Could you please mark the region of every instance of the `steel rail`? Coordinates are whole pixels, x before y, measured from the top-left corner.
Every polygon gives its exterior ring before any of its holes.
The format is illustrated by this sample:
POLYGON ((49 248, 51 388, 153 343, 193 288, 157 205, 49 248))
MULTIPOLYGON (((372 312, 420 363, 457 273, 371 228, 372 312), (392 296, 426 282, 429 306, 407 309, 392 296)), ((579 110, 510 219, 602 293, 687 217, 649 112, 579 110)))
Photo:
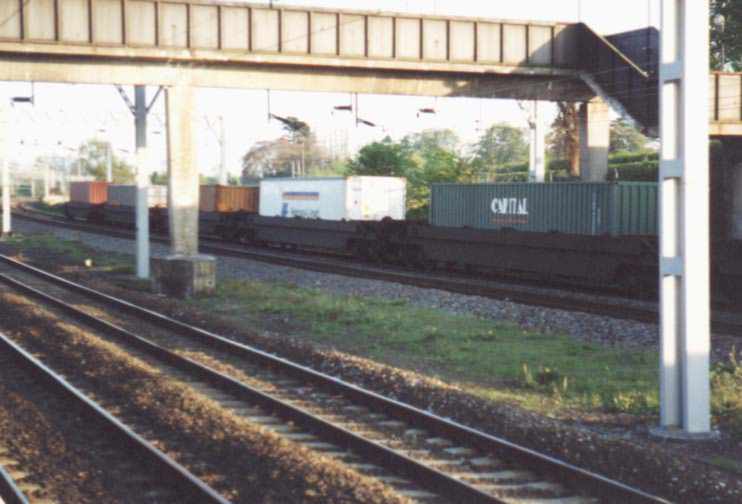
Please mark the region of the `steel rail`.
POLYGON ((16 362, 31 372, 42 381, 68 398, 83 413, 103 424, 111 434, 118 437, 130 447, 132 451, 139 455, 140 459, 150 461, 161 469, 161 475, 172 482, 175 492, 189 498, 197 498, 199 502, 225 504, 229 504, 228 500, 223 497, 187 470, 126 426, 108 412, 64 380, 60 375, 56 373, 2 333, 0 333, 0 350, 14 354, 17 358, 16 362))
MULTIPOLYGON (((572 488, 616 502, 637 503, 667 503, 668 501, 630 486, 500 438, 368 390, 245 344, 238 343, 208 331, 179 321, 167 316, 81 285, 0 254, 0 261, 55 284, 153 323, 161 327, 202 342, 207 342, 211 347, 243 357, 274 369, 278 369, 304 382, 310 382, 329 389, 375 409, 434 433, 506 458, 540 474, 552 477, 572 488)), ((89 316, 93 323, 100 324, 100 320, 89 316)), ((9 277, 0 274, 2 281, 9 277)))
MULTIPOLYGON (((0 466, 0 503, 11 504, 29 504, 29 501, 12 478, 2 466, 0 466)), ((2 337, 1 332, 0 337, 2 337)))
MULTIPOLYGON (((436 289, 466 295, 478 296, 545 308, 563 310, 652 324, 658 324, 658 313, 656 308, 646 308, 627 306, 616 303, 565 297, 557 293, 553 295, 472 283, 469 279, 456 279, 421 275, 407 272, 385 270, 335 261, 331 262, 284 255, 267 253, 201 243, 200 250, 207 253, 224 256, 240 258, 323 273, 337 274, 345 276, 386 281, 423 288, 436 289)), ((44 219, 19 213, 19 217, 43 224, 51 224, 91 233, 126 239, 134 239, 133 233, 75 222, 44 219)), ((742 332, 742 322, 727 321, 713 313, 712 330, 717 333, 734 335, 742 332)), ((167 239, 153 236, 152 241, 164 244, 170 243, 167 239)))
POLYGON ((345 448, 356 451, 369 460, 396 473, 412 479, 426 488, 461 502, 507 504, 498 499, 444 473, 320 418, 310 413, 186 357, 181 356, 163 347, 125 329, 90 315, 61 300, 0 273, 0 280, 21 292, 60 309, 70 316, 83 323, 109 334, 171 366, 207 382, 211 385, 242 400, 266 407, 282 418, 305 426, 310 430, 345 448))

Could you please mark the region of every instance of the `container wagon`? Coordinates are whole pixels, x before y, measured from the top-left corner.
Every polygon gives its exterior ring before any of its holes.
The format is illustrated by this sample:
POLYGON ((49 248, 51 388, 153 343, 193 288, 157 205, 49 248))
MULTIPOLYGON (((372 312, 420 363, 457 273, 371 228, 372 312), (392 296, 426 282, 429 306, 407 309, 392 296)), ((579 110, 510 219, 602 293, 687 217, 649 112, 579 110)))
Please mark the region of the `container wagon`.
POLYGON ((108 185, 106 182, 94 181, 77 181, 70 183, 70 200, 65 206, 65 213, 68 218, 73 218, 85 220, 89 222, 100 223, 104 222, 105 218, 104 213, 104 207, 108 198, 108 185))
MULTIPOLYGON (((134 229, 136 221, 136 211, 137 187, 133 185, 109 185, 108 190, 108 200, 104 208, 105 218, 106 223, 134 229)), ((153 185, 148 188, 148 203, 151 221, 156 221, 161 210, 167 208, 167 186, 161 185, 153 185)))
POLYGON ((236 234, 234 227, 235 219, 239 216, 256 214, 259 207, 259 188, 251 186, 202 185, 200 189, 199 202, 199 222, 200 232, 209 235, 225 236, 232 240, 236 234))

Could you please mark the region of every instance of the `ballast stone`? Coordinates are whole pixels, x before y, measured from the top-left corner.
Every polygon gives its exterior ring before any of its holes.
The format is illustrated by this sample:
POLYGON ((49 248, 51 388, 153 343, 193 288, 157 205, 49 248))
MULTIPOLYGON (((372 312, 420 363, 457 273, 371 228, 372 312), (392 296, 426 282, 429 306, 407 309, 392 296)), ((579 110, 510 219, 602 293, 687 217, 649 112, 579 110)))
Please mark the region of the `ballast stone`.
POLYGON ((164 257, 152 259, 152 288, 157 293, 183 299, 200 295, 210 295, 214 293, 216 284, 216 260, 213 256, 203 255, 190 256, 178 255, 172 255, 164 257))

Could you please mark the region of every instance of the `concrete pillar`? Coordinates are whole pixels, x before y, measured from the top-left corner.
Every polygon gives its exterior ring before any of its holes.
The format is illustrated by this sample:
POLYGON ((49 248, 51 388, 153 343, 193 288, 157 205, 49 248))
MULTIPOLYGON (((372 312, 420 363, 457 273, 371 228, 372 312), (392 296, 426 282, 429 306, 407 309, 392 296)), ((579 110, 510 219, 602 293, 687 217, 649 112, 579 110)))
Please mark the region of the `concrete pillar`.
POLYGON ((193 295, 212 293, 215 287, 215 261, 213 257, 198 255, 199 181, 199 173, 194 155, 193 124, 192 116, 194 105, 193 89, 187 85, 172 86, 166 90, 166 100, 169 184, 168 189, 169 219, 171 246, 171 256, 153 260, 154 278, 154 288, 159 292, 178 297, 189 297, 193 295))
POLYGON ((580 105, 578 115, 580 143, 580 168, 582 179, 589 182, 602 182, 607 179, 608 169, 608 156, 610 145, 610 106, 599 97, 589 102, 580 105))
POLYGON ((529 175, 529 181, 534 182, 544 182, 546 171, 546 163, 545 158, 546 148, 545 144, 546 130, 543 111, 539 101, 533 101, 531 115, 529 120, 530 136, 529 175))
POLYGON ((199 173, 194 155, 193 128, 192 111, 194 106, 193 89, 189 86, 176 86, 166 89, 169 191, 168 195, 171 244, 171 253, 175 255, 194 256, 198 254, 199 173))

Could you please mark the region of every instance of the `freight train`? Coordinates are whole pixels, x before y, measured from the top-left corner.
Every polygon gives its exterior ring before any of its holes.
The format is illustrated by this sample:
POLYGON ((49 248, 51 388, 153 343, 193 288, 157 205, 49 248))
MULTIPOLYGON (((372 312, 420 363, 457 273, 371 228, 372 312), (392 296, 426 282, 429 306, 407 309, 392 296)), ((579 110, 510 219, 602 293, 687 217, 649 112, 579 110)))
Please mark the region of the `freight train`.
MULTIPOLYGON (((658 249, 656 233, 656 184, 616 184, 616 183, 537 184, 443 185, 433 187, 430 223, 384 218, 377 220, 338 220, 262 215, 258 212, 260 195, 257 188, 201 187, 200 233, 231 242, 296 250, 328 252, 382 264, 401 265, 415 269, 464 271, 474 275, 505 275, 558 284, 620 289, 634 296, 655 297, 658 274, 658 249)), ((718 234, 712 245, 712 279, 717 300, 738 302, 742 286, 742 240, 719 239, 718 234)), ((110 203, 100 194, 89 203, 70 201, 67 213, 70 218, 135 227, 133 206, 126 211, 110 203)), ((151 229, 161 232, 167 232, 167 207, 151 203, 151 229)))

